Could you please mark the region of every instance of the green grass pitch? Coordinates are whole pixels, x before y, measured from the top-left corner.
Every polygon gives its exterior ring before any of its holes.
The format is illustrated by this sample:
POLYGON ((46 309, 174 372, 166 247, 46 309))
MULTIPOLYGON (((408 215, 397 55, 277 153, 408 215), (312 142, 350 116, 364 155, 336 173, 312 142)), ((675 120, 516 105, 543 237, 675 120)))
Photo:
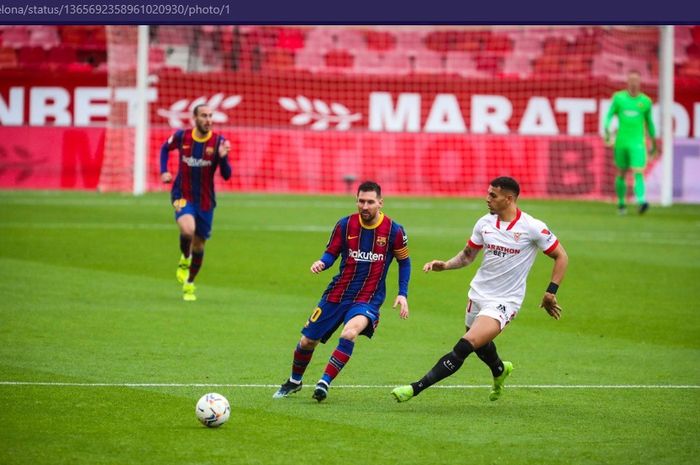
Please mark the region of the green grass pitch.
POLYGON ((538 305, 550 275, 552 260, 539 255, 528 280, 528 293, 519 316, 496 341, 502 357, 516 366, 501 401, 488 402, 490 371, 472 356, 457 374, 405 404, 397 404, 389 395, 391 387, 419 379, 462 335, 466 291, 477 266, 453 272, 424 274, 419 269, 431 258, 450 258, 462 247, 476 219, 486 211, 483 199, 386 198, 384 211, 406 227, 413 267, 409 299, 412 317, 402 322, 390 307, 396 292, 396 265, 392 265, 381 322, 374 340, 360 339, 352 359, 320 405, 310 395, 335 343, 319 347, 307 371, 305 389, 288 399, 272 400, 275 387, 289 375, 292 351, 300 329, 337 267, 316 277, 307 268, 321 255, 334 222, 355 210, 353 196, 221 195, 194 303, 183 302, 174 276, 178 255, 178 238, 167 193, 135 197, 86 193, 1 192, 0 231, 0 464, 21 464, 343 464, 698 464, 700 449, 700 206, 655 207, 644 216, 617 217, 614 206, 606 203, 520 200, 520 208, 545 221, 570 253, 570 268, 558 296, 564 310, 562 320, 552 321, 538 305), (231 400, 232 416, 220 429, 206 429, 194 418, 195 401, 206 392, 219 392, 231 400))

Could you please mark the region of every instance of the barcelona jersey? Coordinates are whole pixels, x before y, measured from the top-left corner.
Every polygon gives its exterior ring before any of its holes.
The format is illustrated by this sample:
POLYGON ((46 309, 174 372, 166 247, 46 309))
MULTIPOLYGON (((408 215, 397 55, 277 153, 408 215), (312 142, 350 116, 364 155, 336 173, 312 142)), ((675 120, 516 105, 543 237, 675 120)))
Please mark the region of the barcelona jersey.
MULTIPOLYGON (((323 299, 333 303, 348 302, 369 303, 378 307, 384 302, 386 294, 385 281, 389 267, 394 257, 401 262, 409 258, 407 237, 402 226, 380 212, 380 218, 376 225, 369 227, 363 224, 360 215, 357 213, 341 219, 335 226, 327 246, 325 256, 340 257, 339 272, 331 281, 323 295, 323 299)), ((408 276, 404 282, 400 282, 399 294, 407 295, 408 276)))
POLYGON ((179 153, 179 166, 178 173, 173 183, 171 194, 172 200, 185 199, 190 203, 197 205, 202 211, 208 211, 216 206, 214 187, 214 175, 218 166, 222 176, 226 181, 231 175, 231 168, 228 162, 228 157, 219 157, 219 147, 225 140, 222 135, 210 131, 204 138, 196 138, 194 129, 191 130, 179 130, 173 134, 163 146, 161 150, 161 173, 166 172, 169 151, 177 149, 179 153))

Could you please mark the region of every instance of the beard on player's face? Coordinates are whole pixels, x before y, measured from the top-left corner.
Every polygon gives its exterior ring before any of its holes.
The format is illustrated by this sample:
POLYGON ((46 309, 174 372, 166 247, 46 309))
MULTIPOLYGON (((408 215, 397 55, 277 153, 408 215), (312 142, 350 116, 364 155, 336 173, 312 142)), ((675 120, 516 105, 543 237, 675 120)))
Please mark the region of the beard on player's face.
POLYGON ((378 214, 378 209, 373 211, 372 212, 372 208, 367 210, 362 210, 361 209, 360 214, 363 220, 368 221, 374 220, 375 219, 377 214, 378 214))

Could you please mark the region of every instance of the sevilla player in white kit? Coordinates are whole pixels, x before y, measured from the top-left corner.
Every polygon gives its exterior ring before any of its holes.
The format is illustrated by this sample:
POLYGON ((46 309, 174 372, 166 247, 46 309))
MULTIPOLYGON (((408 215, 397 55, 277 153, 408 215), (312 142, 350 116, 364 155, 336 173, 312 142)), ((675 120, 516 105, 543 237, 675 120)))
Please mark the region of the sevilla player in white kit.
POLYGON ((489 396, 490 400, 497 400, 502 394, 505 381, 513 369, 512 363, 500 360, 493 340, 518 313, 525 295, 527 277, 538 251, 542 251, 554 260, 551 281, 544 294, 541 305, 553 318, 560 319, 561 309, 557 302, 556 293, 568 266, 568 256, 556 237, 543 222, 521 211, 516 204, 520 190, 517 181, 508 177, 500 177, 492 180, 488 190, 487 202, 489 213, 478 220, 465 248, 449 261, 434 260, 425 264, 423 268, 425 272, 458 269, 466 266, 473 262, 480 250, 484 251, 483 261, 470 285, 466 315, 467 331, 450 352, 444 355, 423 378, 412 384, 395 388, 391 394, 400 402, 407 401, 432 385, 456 372, 462 365, 467 356, 473 352, 490 367, 494 377, 493 386, 489 396))

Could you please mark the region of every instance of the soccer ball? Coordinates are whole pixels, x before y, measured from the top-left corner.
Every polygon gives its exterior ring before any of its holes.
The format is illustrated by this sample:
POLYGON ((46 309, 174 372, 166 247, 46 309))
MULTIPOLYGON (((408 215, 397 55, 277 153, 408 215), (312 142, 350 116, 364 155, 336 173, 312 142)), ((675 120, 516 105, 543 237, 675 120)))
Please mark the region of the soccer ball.
POLYGON ((217 427, 222 425, 229 419, 230 413, 230 405, 227 399, 223 396, 217 393, 208 393, 201 397, 197 402, 195 412, 198 419, 202 424, 208 427, 217 427))

